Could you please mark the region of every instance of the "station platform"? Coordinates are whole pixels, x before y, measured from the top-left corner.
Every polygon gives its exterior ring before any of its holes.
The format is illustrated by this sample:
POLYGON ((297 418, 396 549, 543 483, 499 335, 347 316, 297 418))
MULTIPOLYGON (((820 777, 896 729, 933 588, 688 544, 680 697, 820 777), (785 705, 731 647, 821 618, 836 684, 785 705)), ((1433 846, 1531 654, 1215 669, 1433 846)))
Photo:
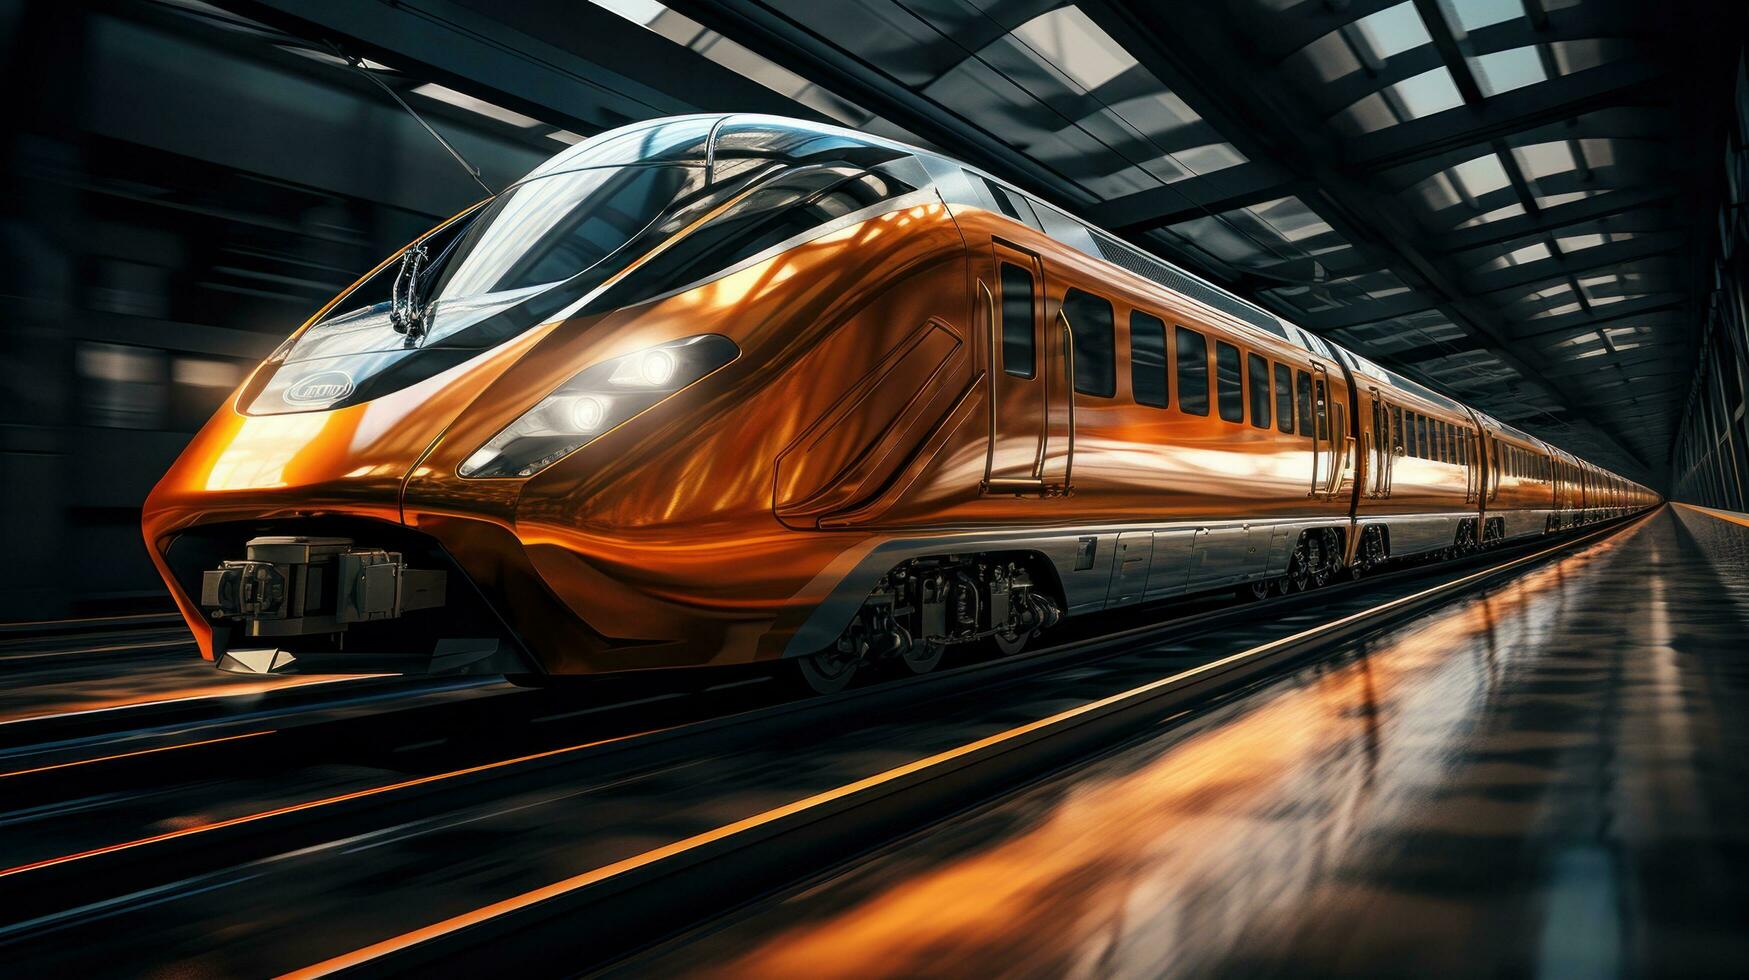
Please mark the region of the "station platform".
POLYGON ((1061 975, 1739 975, 1749 946, 1749 518, 1670 505, 1601 541, 1285 676, 1209 712, 890 847, 825 880, 766 902, 624 965, 625 972, 730 976, 936 975, 975 965, 978 976, 1061 975))

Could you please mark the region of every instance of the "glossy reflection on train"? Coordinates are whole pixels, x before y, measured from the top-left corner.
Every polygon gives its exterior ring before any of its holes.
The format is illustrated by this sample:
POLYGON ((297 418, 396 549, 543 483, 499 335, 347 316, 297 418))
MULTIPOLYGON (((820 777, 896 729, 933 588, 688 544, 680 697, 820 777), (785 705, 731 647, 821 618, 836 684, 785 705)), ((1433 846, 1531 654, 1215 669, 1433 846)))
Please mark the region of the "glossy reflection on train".
POLYGON ((531 684, 568 674, 781 661, 816 691, 835 691, 880 659, 927 672, 956 644, 1015 651, 1063 616, 1220 588, 1251 596, 1310 588, 1403 555, 1452 554, 1626 514, 1654 502, 1652 493, 1318 338, 997 180, 938 155, 833 127, 762 117, 716 114, 643 122, 584 141, 396 254, 316 314, 246 380, 155 488, 143 511, 147 544, 207 657, 230 669, 278 672, 504 672, 531 684))

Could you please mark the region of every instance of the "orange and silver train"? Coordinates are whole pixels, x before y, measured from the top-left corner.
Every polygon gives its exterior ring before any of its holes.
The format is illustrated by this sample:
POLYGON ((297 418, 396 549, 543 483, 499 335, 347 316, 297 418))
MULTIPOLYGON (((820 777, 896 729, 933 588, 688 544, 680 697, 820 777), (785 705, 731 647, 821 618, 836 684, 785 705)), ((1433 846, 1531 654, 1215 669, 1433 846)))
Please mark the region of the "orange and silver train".
POLYGON ((818 691, 843 687, 862 666, 885 660, 926 672, 955 644, 983 643, 1011 653, 1058 618, 1211 590, 1298 591, 1405 556, 1454 554, 1628 514, 1658 502, 1654 493, 1327 342, 988 175, 931 152, 815 123, 731 114, 655 119, 587 139, 408 246, 327 305, 262 363, 187 448, 144 505, 144 538, 205 656, 228 669, 267 672, 503 672, 527 684, 575 674, 783 661, 818 691))

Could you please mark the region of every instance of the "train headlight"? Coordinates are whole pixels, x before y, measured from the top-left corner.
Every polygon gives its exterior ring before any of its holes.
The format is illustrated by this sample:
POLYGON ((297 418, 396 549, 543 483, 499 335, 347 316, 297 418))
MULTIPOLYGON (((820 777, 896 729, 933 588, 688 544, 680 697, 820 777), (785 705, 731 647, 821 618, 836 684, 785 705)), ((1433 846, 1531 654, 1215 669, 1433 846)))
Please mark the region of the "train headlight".
POLYGON ((740 350, 729 338, 714 334, 704 334, 662 344, 605 361, 586 368, 506 427, 466 459, 458 469, 465 478, 518 478, 531 476, 733 360, 740 350))

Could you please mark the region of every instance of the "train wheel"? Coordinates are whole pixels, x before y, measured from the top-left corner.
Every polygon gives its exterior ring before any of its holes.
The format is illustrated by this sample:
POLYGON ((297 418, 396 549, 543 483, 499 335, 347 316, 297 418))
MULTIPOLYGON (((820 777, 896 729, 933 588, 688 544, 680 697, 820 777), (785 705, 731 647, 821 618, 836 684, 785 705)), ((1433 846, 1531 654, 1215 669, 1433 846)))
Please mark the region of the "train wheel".
POLYGON ((911 643, 898 657, 900 662, 909 673, 919 675, 933 671, 943 660, 946 650, 946 644, 921 641, 911 643))
POLYGON ((1032 633, 1016 631, 1011 634, 996 633, 991 635, 989 639, 991 645, 997 653, 1003 656, 1012 656, 1022 651, 1028 645, 1032 633))
POLYGON ((1271 581, 1267 579, 1262 579, 1239 586, 1236 590, 1237 597, 1242 601, 1257 601, 1267 598, 1271 591, 1271 581))
POLYGON ((1383 534, 1379 527, 1373 526, 1365 529, 1352 573, 1354 578, 1359 578, 1363 574, 1369 574, 1385 562, 1385 551, 1383 534))
POLYGON ((1334 567, 1329 542, 1323 535, 1313 535, 1307 540, 1311 545, 1309 551, 1311 588, 1321 588, 1329 582, 1334 572, 1334 567))
POLYGON ((857 674, 860 664, 859 659, 852 655, 832 648, 810 656, 796 658, 792 662, 794 676, 806 692, 821 695, 835 694, 848 687, 857 674))
POLYGON ((1310 587, 1311 577, 1310 559, 1306 540, 1302 539, 1296 547, 1290 559, 1288 570, 1285 580, 1284 593, 1296 593, 1305 591, 1310 587))

